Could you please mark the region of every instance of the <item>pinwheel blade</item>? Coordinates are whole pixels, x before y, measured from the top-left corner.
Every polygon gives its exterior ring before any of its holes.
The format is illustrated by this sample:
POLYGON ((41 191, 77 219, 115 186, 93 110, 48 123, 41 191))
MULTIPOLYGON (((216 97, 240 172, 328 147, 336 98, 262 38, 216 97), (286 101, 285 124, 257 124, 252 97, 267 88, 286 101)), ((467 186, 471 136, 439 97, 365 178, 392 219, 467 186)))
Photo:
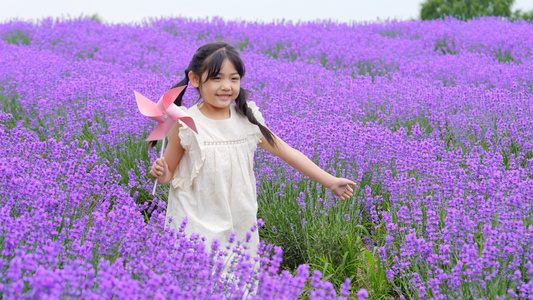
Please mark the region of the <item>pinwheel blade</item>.
POLYGON ((171 104, 166 111, 167 115, 171 118, 177 121, 177 120, 181 120, 183 122, 188 126, 194 131, 198 133, 193 119, 186 113, 177 106, 173 104, 171 104))
POLYGON ((150 117, 150 118, 157 117, 162 115, 162 111, 161 111, 156 107, 156 103, 153 102, 141 94, 135 91, 134 92, 139 111, 145 116, 150 117))
POLYGON ((175 100, 179 95, 186 87, 186 85, 182 86, 181 86, 171 89, 164 93, 164 94, 162 97, 163 105, 165 109, 167 109, 173 104, 175 100))
POLYGON ((176 122, 176 121, 170 119, 163 123, 159 123, 150 134, 146 140, 147 141, 152 141, 161 140, 165 138, 172 127, 176 122))

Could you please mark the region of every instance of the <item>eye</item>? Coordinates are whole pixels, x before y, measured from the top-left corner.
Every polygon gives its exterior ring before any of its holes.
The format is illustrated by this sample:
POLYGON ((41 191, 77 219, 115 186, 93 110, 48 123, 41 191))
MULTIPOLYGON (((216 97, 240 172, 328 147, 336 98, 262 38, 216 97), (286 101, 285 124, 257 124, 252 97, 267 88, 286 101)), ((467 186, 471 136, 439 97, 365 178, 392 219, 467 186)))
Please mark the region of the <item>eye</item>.
POLYGON ((239 77, 235 77, 231 79, 234 81, 237 81, 241 79, 239 77))

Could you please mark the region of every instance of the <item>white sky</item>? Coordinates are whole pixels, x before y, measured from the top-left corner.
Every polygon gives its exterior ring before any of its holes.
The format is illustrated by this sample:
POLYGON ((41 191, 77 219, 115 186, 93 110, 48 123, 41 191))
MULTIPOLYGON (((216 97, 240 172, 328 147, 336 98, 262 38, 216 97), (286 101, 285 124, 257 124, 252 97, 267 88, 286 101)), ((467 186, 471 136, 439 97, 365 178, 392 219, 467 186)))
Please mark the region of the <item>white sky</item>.
MULTIPOLYGON (((45 17, 74 17, 97 14, 107 23, 127 23, 140 21, 149 17, 176 17, 203 18, 217 16, 230 20, 268 21, 285 19, 296 21, 300 20, 305 21, 321 19, 330 19, 341 22, 360 21, 373 21, 390 18, 405 20, 412 18, 418 18, 421 4, 424 0, 190 0, 186 1, 182 0, 0 0, 0 22, 5 22, 12 19, 33 20, 45 17)), ((516 0, 512 10, 519 9, 528 11, 533 9, 533 0, 516 0)))

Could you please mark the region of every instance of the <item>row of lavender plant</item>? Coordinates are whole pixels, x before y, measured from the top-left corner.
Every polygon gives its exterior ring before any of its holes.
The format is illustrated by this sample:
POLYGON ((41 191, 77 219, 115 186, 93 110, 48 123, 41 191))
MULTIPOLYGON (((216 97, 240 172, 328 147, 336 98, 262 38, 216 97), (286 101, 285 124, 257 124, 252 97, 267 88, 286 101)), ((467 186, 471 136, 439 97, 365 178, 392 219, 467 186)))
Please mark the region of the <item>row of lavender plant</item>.
POLYGON ((1 31, 4 40, 28 46, 2 45, 4 96, 3 109, 16 113, 20 119, 28 112, 25 122, 45 139, 51 136, 74 140, 95 140, 97 149, 111 162, 117 156, 130 189, 146 193, 150 185, 145 173, 150 159, 136 141, 141 140, 149 123, 136 114, 130 89, 135 88, 153 98, 177 80, 196 47, 206 41, 227 40, 242 48, 248 71, 244 85, 254 91, 253 100, 259 103, 270 127, 291 144, 336 174, 352 177, 360 182, 358 198, 339 204, 328 194, 294 172, 283 172, 279 161, 262 152, 257 159, 257 172, 260 179, 260 214, 266 222, 261 236, 283 246, 285 257, 293 260, 293 268, 302 262, 327 263, 343 264, 342 255, 347 253, 360 262, 335 275, 339 283, 347 275, 370 288, 374 296, 405 294, 415 298, 465 297, 490 298, 516 293, 527 297, 531 291, 531 210, 531 99, 531 60, 527 35, 532 29, 531 24, 487 18, 473 21, 398 22, 346 25, 330 23, 282 24, 227 23, 222 21, 156 20, 140 26, 110 26, 87 21, 42 21, 39 25, 24 23, 3 24, 1 31), (380 291, 372 253, 366 249, 375 242, 389 283, 380 291), (364 242, 358 241, 355 255, 345 237, 363 234, 364 242), (520 254, 511 256, 509 244, 520 254))

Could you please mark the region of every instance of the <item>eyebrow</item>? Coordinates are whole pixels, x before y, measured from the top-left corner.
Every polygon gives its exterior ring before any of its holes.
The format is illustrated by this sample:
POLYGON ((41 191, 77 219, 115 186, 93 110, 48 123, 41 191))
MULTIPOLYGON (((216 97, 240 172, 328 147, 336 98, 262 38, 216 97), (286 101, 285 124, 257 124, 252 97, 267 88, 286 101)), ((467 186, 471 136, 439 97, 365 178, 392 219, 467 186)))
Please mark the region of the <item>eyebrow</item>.
MULTIPOLYGON (((238 72, 233 72, 235 73, 231 73, 230 76, 236 75, 240 75, 239 74, 238 72)), ((222 75, 224 76, 226 75, 222 72, 219 72, 218 75, 222 75)))

